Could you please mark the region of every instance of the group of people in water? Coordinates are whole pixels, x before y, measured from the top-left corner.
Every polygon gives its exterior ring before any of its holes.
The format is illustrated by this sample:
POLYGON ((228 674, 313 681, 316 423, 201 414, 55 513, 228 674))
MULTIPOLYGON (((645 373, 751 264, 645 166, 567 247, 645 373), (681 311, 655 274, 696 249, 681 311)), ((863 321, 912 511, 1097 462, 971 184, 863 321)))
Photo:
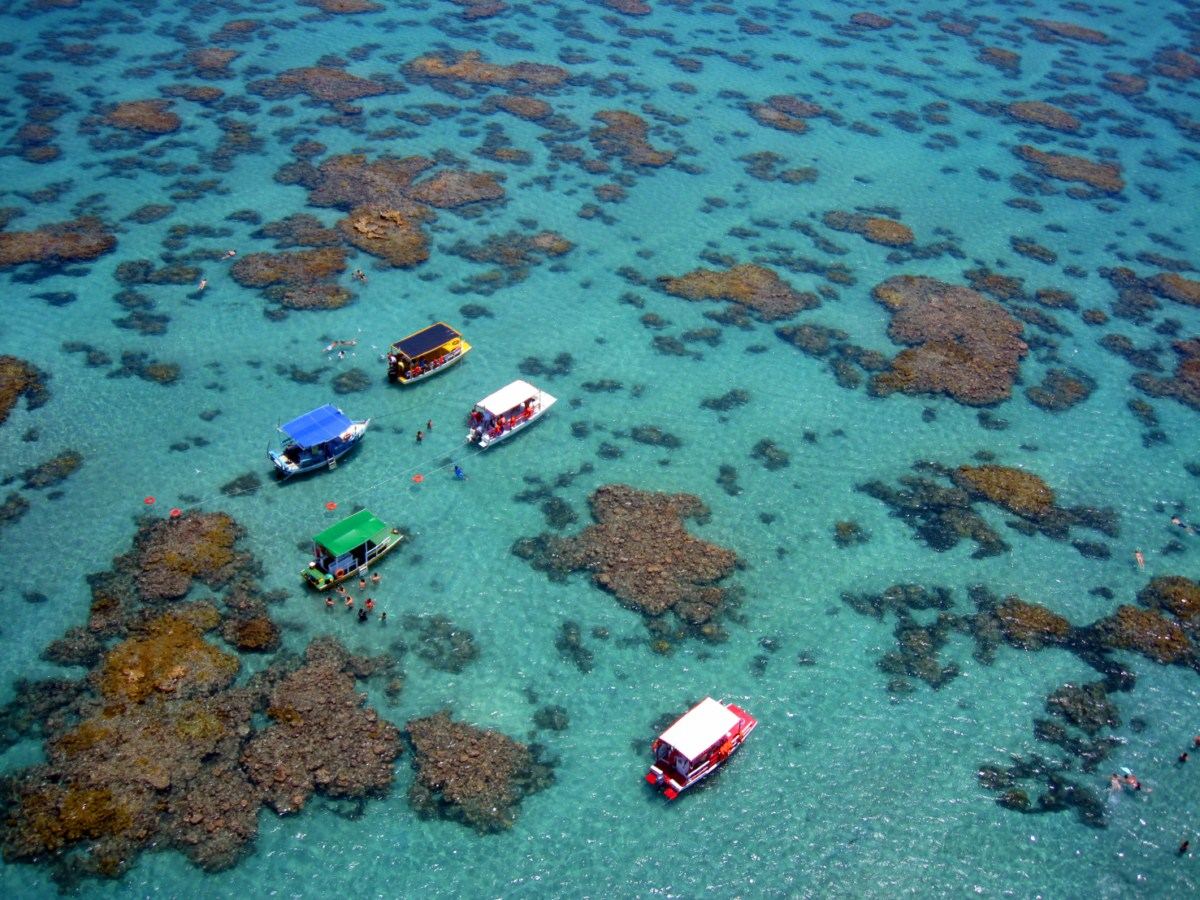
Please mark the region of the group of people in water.
MULTIPOLYGON (((362 607, 358 609, 357 618, 360 623, 365 623, 374 611, 377 604, 372 596, 367 596, 362 607)), ((343 601, 345 608, 350 611, 354 611, 356 607, 355 599, 344 585, 339 585, 333 590, 343 601)), ((381 576, 377 573, 371 573, 369 577, 371 587, 377 587, 381 582, 381 576)), ((368 579, 365 575, 358 580, 358 589, 360 593, 365 592, 368 586, 368 579)), ((335 605, 333 594, 326 596, 325 605, 327 610, 332 610, 335 605)), ((387 620, 387 611, 380 611, 380 623, 385 624, 387 620)))
MULTIPOLYGON (((201 277, 198 284, 196 293, 202 293, 207 287, 209 282, 206 277, 201 277)), ((237 253, 236 249, 228 249, 221 258, 221 262, 236 257, 237 253)))
MULTIPOLYGON (((1126 789, 1147 794, 1151 793, 1152 789, 1148 787, 1143 791, 1142 783, 1130 769, 1124 767, 1120 773, 1113 772, 1110 776, 1110 795, 1114 798, 1124 793, 1126 789)), ((1180 856, 1187 854, 1190 849, 1190 838, 1186 838, 1178 845, 1177 852, 1180 856)), ((1183 750, 1177 758, 1177 764, 1182 765, 1188 762, 1190 757, 1188 750, 1183 750)), ((1200 750, 1200 734, 1193 737, 1191 750, 1200 750)))
MULTIPOLYGON (((1198 532, 1197 526, 1184 522, 1178 514, 1172 516, 1170 522, 1173 527, 1178 528, 1191 535, 1196 535, 1198 532)), ((1144 553, 1139 548, 1134 550, 1134 560, 1139 571, 1144 571, 1146 562, 1144 553)))

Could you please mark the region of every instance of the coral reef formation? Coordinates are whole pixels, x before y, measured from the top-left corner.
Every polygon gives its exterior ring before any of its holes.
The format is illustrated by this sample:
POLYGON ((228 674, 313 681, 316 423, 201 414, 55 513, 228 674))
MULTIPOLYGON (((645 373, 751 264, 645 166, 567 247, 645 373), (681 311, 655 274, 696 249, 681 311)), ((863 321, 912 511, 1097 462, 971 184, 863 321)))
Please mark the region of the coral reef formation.
POLYGON ((0 424, 6 422, 11 411, 21 398, 25 399, 27 409, 32 410, 42 406, 50 398, 46 383, 48 376, 32 364, 20 358, 9 355, 0 355, 0 424))
POLYGON ((898 343, 913 345, 892 360, 890 371, 877 374, 871 380, 871 391, 881 397, 897 391, 914 394, 943 393, 966 405, 987 406, 1009 398, 1019 365, 1028 348, 1021 338, 1022 326, 999 305, 972 290, 926 277, 905 275, 889 279, 873 288, 873 297, 894 313, 887 333, 898 343))
POLYGON ((28 736, 45 742, 45 761, 9 775, 5 784, 0 842, 7 860, 49 863, 64 886, 87 876, 118 877, 147 849, 176 849, 202 869, 218 870, 235 864, 257 835, 259 809, 266 803, 281 813, 299 810, 314 791, 333 797, 363 798, 387 791, 401 747, 397 730, 363 706, 364 697, 354 691, 354 679, 390 668, 390 660, 371 661, 352 656, 331 638, 311 643, 304 658, 280 657, 240 686, 233 685, 240 658, 207 638, 214 631, 248 650, 266 651, 278 644, 278 632, 254 583, 258 563, 235 547, 241 528, 223 513, 190 513, 171 519, 143 518, 131 551, 115 559, 112 570, 90 576, 93 600, 87 627, 71 629, 46 649, 45 658, 92 669, 80 680, 54 679, 20 685, 15 699, 0 712, 3 747, 28 736), (193 578, 225 593, 220 601, 184 599, 193 578))
POLYGON ((408 721, 405 734, 412 746, 416 776, 409 793, 410 802, 420 815, 436 815, 468 825, 482 833, 502 831, 513 826, 521 799, 553 783, 551 767, 539 762, 530 748, 498 732, 484 730, 453 720, 447 710, 433 715, 408 721))
POLYGON ((564 538, 547 534, 517 542, 513 551, 540 569, 560 577, 577 570, 590 571, 593 584, 615 595, 620 602, 654 619, 671 610, 690 626, 702 626, 718 616, 729 592, 716 584, 730 574, 740 561, 734 552, 699 539, 686 532, 684 520, 690 518, 705 519, 709 512, 699 498, 688 494, 664 494, 641 491, 627 485, 615 484, 600 487, 588 500, 595 523, 578 535, 564 538))
POLYGON ((101 220, 92 216, 83 216, 70 221, 42 226, 31 231, 20 232, 0 231, 0 269, 29 263, 50 264, 92 260, 113 250, 117 244, 116 238, 101 220))
POLYGON ((725 271, 698 269, 679 277, 659 276, 659 283, 667 293, 690 300, 727 300, 747 308, 764 321, 790 317, 800 311, 818 306, 820 302, 816 295, 798 292, 791 287, 772 270, 756 264, 739 264, 725 271))

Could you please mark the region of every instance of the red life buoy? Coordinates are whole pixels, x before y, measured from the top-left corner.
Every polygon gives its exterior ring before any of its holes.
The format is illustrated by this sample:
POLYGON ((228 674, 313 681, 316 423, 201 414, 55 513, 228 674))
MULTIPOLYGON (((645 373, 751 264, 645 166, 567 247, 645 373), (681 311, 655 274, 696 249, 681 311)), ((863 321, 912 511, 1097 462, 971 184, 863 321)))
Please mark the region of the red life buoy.
POLYGON ((344 568, 340 568, 336 570, 335 575, 336 578, 341 578, 345 576, 346 572, 344 568))

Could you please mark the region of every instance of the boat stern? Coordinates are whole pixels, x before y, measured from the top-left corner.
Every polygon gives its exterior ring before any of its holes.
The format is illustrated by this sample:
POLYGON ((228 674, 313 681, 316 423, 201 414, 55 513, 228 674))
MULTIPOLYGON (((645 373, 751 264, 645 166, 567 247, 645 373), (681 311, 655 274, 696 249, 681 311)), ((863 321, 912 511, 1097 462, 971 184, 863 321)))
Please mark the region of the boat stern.
POLYGON ((334 577, 318 568, 315 564, 310 563, 308 567, 302 571, 301 576, 306 583, 315 589, 321 591, 326 590, 333 586, 336 580, 334 577))
POLYGON ((280 453, 274 450, 268 450, 268 456, 274 467, 278 476, 283 479, 289 478, 298 472, 299 468, 288 460, 280 453))

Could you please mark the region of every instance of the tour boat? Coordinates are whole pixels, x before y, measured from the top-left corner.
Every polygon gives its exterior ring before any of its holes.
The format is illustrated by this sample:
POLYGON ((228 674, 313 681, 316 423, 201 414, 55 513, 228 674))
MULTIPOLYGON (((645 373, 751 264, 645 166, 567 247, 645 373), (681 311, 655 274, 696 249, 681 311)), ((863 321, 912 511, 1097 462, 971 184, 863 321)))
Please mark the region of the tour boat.
POLYGON ((464 340, 459 332, 444 322, 438 322, 392 344, 387 355, 389 380, 403 384, 410 384, 428 377, 461 360, 471 350, 471 345, 464 340))
POLYGON ((303 580, 318 590, 325 590, 354 575, 365 576, 369 566, 381 558, 403 540, 403 535, 398 528, 390 527, 367 510, 361 510, 313 537, 314 558, 302 573, 303 580))
POLYGON ((644 779, 653 786, 666 786, 663 792, 668 800, 673 800, 682 792, 713 772, 735 752, 757 725, 757 719, 733 703, 723 704, 707 696, 668 728, 651 746, 655 761, 644 779))
POLYGON ((338 460, 358 444, 370 424, 370 420, 352 421, 339 409, 331 405, 325 405, 278 427, 285 439, 280 450, 268 449, 268 455, 282 479, 324 468, 335 469, 338 460))
POLYGON ((469 429, 466 439, 468 443, 477 443, 480 449, 484 449, 529 426, 539 418, 556 402, 556 398, 522 380, 517 380, 476 403, 469 416, 469 429))

